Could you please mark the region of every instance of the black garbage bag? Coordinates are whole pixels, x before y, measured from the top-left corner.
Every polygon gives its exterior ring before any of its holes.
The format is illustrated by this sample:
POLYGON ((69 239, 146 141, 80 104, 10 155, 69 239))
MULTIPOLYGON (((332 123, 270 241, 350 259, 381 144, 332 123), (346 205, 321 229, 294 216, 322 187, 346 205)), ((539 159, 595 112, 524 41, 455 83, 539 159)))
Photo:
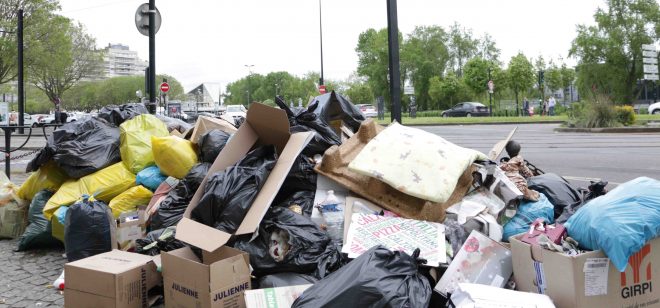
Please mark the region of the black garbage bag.
POLYGON ((344 124, 354 132, 357 132, 362 122, 366 120, 361 111, 347 99, 334 91, 318 96, 308 105, 307 110, 315 114, 326 123, 331 123, 336 120, 340 120, 344 122, 344 124))
POLYGON ((98 117, 107 121, 117 126, 121 125, 125 121, 131 119, 136 116, 141 114, 145 114, 149 113, 144 104, 140 103, 131 103, 118 106, 116 105, 111 105, 103 107, 98 113, 98 117))
POLYGON ((85 258, 112 250, 115 240, 116 225, 111 211, 106 203, 85 196, 82 201, 77 202, 69 208, 66 214, 65 227, 65 249, 68 261, 71 262, 85 258))
POLYGON ((557 223, 564 223, 584 205, 589 201, 598 197, 606 194, 607 192, 606 186, 608 185, 608 181, 604 181, 591 181, 588 189, 580 188, 578 189, 581 194, 582 199, 582 203, 576 203, 569 206, 565 207, 562 213, 555 221, 557 223))
POLYGON ((36 172, 40 167, 44 165, 51 160, 55 154, 56 150, 52 134, 51 136, 47 137, 47 142, 45 147, 40 150, 30 162, 26 166, 26 173, 32 172, 36 172))
POLYGON ((181 219, 188 205, 207 173, 211 165, 210 163, 200 163, 193 166, 186 176, 171 190, 163 200, 155 214, 152 216, 150 226, 152 230, 161 229, 176 225, 181 219))
POLYGON ((28 220, 29 224, 18 242, 17 251, 22 251, 34 248, 46 248, 63 246, 61 242, 52 236, 52 231, 50 222, 44 216, 42 211, 45 205, 54 193, 47 190, 43 190, 36 193, 31 202, 28 213, 28 220))
POLYGON ((253 268, 253 275, 258 276, 286 272, 310 274, 317 278, 323 278, 343 265, 343 260, 337 248, 331 241, 327 233, 319 228, 311 219, 283 207, 270 207, 259 227, 259 234, 255 239, 251 240, 252 235, 239 236, 233 247, 249 253, 251 264, 253 268), (270 251, 273 232, 283 232, 287 234, 289 248, 279 253, 281 260, 276 262, 270 251))
POLYGON ((238 163, 210 176, 204 189, 205 192, 198 204, 191 212, 191 219, 225 232, 232 234, 237 230, 273 167, 277 159, 275 147, 271 145, 258 147, 250 152, 238 163))
POLYGON ((282 198, 282 189, 278 194, 273 203, 277 206, 286 207, 307 217, 311 217, 313 209, 315 196, 316 191, 299 191, 292 194, 288 196, 282 198))
POLYGON ((175 239, 176 227, 173 226, 162 229, 155 230, 148 233, 145 238, 136 240, 136 252, 142 254, 154 256, 158 255, 162 252, 172 251, 187 246, 182 242, 175 239))
POLYGON ((201 161, 209 163, 213 163, 226 144, 229 139, 231 135, 223 131, 216 129, 214 129, 209 131, 200 137, 198 145, 199 152, 198 154, 201 161))
POLYGON ((300 154, 296 159, 285 180, 280 192, 289 195, 295 192, 305 190, 312 191, 316 191, 317 174, 314 170, 315 165, 312 159, 302 154, 300 154))
POLYGON ((418 271, 418 263, 419 249, 415 250, 412 256, 400 251, 393 252, 382 246, 375 246, 336 272, 318 282, 302 293, 300 297, 293 303, 292 307, 424 307, 428 307, 432 293, 430 282, 418 271))
POLYGON ((155 116, 159 119, 164 123, 166 124, 168 131, 169 132, 173 132, 171 131, 176 130, 182 133, 183 133, 192 128, 194 126, 182 120, 175 118, 169 117, 162 115, 156 114, 155 116))
POLYGON ((565 179, 558 175, 553 173, 548 173, 532 177, 527 180, 529 188, 544 194, 554 206, 554 218, 558 218, 562 213, 566 207, 573 206, 582 203, 581 197, 577 190, 572 187, 565 179))
POLYGON ((315 136, 313 138, 308 144, 303 151, 303 154, 311 157, 317 154, 323 154, 327 149, 333 145, 341 145, 341 140, 339 136, 330 126, 315 114, 304 109, 298 108, 291 110, 282 99, 278 97, 275 101, 276 103, 281 109, 285 110, 289 119, 291 133, 313 131, 315 136))
POLYGON ((279 273, 265 276, 260 279, 258 283, 260 288, 268 288, 283 287, 310 284, 318 283, 318 279, 312 276, 303 274, 293 273, 279 273))

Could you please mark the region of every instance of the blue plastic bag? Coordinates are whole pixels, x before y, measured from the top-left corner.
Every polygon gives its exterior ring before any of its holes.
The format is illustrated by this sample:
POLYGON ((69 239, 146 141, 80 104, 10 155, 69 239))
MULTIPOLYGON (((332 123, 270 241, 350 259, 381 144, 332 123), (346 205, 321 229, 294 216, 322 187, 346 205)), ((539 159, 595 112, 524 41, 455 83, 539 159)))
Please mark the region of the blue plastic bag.
POLYGON ((55 211, 54 216, 56 216, 58 220, 61 225, 65 225, 66 215, 67 212, 69 208, 68 206, 61 206, 55 211))
POLYGON ((636 253, 650 240, 660 235, 660 181, 645 177, 640 177, 622 184, 605 195, 592 200, 576 212, 565 224, 569 236, 576 240, 584 248, 592 250, 603 250, 614 265, 621 272, 625 271, 630 256, 636 253))
POLYGON ((535 202, 529 201, 524 201, 520 204, 516 213, 513 218, 504 225, 503 230, 503 241, 508 242, 510 237, 516 235, 529 231, 530 226, 536 219, 541 218, 550 224, 554 223, 554 206, 549 201, 545 195, 539 192, 539 201, 535 202))
POLYGON ((138 173, 136 177, 136 181, 137 185, 142 185, 148 188, 152 191, 155 191, 158 187, 167 177, 166 175, 162 174, 157 166, 151 166, 144 169, 138 173))

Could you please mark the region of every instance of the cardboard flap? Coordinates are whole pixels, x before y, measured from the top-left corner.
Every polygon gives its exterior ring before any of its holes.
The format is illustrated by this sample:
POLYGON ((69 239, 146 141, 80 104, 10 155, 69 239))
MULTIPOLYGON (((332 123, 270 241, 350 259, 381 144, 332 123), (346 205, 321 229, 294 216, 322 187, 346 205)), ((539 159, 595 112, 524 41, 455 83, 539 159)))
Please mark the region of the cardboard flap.
POLYGON ((221 247, 230 239, 231 235, 200 223, 196 222, 189 218, 183 217, 181 221, 177 225, 176 239, 197 247, 206 251, 214 251, 221 247))
POLYGON ((274 108, 258 103, 254 103, 250 105, 247 115, 246 120, 259 136, 261 143, 269 145, 271 144, 276 146, 278 153, 282 152, 289 138, 289 121, 284 110, 274 108))
POLYGON ((488 158, 493 161, 497 161, 497 159, 505 148, 506 144, 510 141, 517 130, 517 126, 513 128, 509 134, 506 139, 500 141, 495 144, 488 154, 488 158))
POLYGON ((295 160, 313 136, 313 132, 302 132, 291 135, 287 144, 266 181, 256 197, 244 219, 236 232, 237 235, 248 234, 252 233, 256 231, 267 210, 276 196, 295 160))

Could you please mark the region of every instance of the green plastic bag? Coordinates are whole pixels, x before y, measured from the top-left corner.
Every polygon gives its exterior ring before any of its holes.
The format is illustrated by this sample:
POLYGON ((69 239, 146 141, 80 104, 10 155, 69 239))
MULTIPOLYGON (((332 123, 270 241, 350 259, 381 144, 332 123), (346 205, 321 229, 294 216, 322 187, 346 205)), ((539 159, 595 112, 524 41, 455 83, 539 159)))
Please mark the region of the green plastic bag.
POLYGON ((120 153, 123 162, 130 171, 136 174, 147 167, 155 164, 153 155, 151 137, 164 137, 169 135, 166 125, 160 120, 154 116, 149 114, 143 114, 137 116, 130 120, 126 121, 120 125, 120 153))
POLYGON ((23 234, 20 238, 18 243, 17 250, 22 251, 35 248, 47 248, 60 246, 63 244, 51 235, 52 229, 51 224, 44 216, 42 211, 47 202, 54 193, 46 189, 37 193, 32 200, 28 212, 28 220, 29 224, 23 234))

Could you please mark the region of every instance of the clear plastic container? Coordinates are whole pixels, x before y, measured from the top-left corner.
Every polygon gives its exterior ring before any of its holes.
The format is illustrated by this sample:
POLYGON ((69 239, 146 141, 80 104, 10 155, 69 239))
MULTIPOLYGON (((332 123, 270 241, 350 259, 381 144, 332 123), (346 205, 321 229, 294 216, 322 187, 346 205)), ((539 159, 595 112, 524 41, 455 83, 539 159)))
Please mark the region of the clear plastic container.
POLYGON ((320 212, 326 223, 328 235, 334 242, 340 245, 343 243, 344 223, 344 206, 335 195, 333 190, 329 190, 325 199, 320 205, 319 208, 320 212))

